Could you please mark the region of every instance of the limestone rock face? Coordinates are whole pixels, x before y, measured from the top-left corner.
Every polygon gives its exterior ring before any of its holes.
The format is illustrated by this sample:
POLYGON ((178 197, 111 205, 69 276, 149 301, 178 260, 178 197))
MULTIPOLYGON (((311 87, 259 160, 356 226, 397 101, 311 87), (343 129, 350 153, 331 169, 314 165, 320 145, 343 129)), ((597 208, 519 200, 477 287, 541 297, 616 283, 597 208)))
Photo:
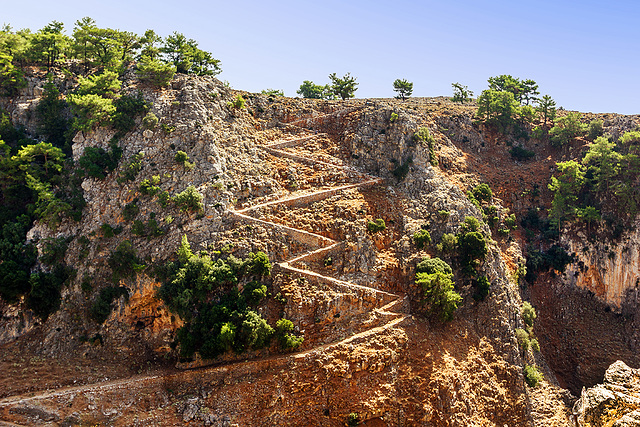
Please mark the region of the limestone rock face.
POLYGON ((588 242, 586 234, 579 232, 574 234, 563 233, 562 242, 568 246, 568 252, 574 254, 576 261, 568 266, 565 272, 565 282, 591 291, 602 301, 618 309, 622 308, 626 304, 637 308, 640 289, 640 231, 637 222, 633 230, 625 234, 617 241, 606 241, 588 242))
POLYGON ((616 361, 605 372, 603 383, 582 391, 582 395, 575 405, 574 410, 578 426, 595 426, 608 425, 620 427, 640 426, 640 370, 631 368, 621 361, 616 361))

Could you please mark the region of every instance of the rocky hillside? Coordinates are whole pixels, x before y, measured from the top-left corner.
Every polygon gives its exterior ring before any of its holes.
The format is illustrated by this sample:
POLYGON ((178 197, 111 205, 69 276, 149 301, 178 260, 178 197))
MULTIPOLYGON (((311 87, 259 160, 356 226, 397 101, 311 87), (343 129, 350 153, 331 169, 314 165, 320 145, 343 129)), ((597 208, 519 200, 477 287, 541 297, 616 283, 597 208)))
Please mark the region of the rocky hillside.
MULTIPOLYGON (((639 365, 637 346, 637 268, 624 261, 634 255, 633 235, 610 245, 615 255, 603 260, 600 243, 582 242, 580 232, 562 232, 562 243, 577 256, 564 272, 545 271, 529 283, 524 279, 529 237, 519 224, 531 208, 548 209, 552 197, 546 188, 558 160, 577 157, 587 142, 579 139, 559 151, 536 141, 514 141, 474 121, 475 105, 456 105, 446 98, 330 101, 270 97, 231 90, 213 78, 178 75, 165 90, 143 86, 131 71, 124 76, 124 93, 139 93, 150 108, 118 142, 123 154, 118 166, 103 177, 84 176, 80 185, 86 205, 77 221, 66 216, 59 225, 36 222, 26 236, 38 248, 39 260, 33 270, 52 271, 45 261, 51 241, 68 245, 57 262, 75 271, 61 290, 60 307, 46 318, 34 315, 25 299, 1 305, 0 341, 3 346, 0 386, 0 419, 20 424, 73 425, 357 425, 381 426, 572 425, 572 406, 581 388, 600 381, 605 369, 617 359, 639 365), (184 294, 171 288, 190 273, 182 260, 187 240, 192 259, 215 270, 251 271, 256 254, 265 253, 271 265, 270 273, 235 277, 213 292, 220 305, 234 294, 249 302, 242 313, 279 336, 258 346, 254 337, 239 348, 246 322, 237 327, 225 352, 207 347, 213 328, 199 333, 197 321, 205 316, 205 306, 187 306, 197 287, 184 294), (453 265, 452 280, 461 299, 451 321, 443 322, 414 279, 421 260, 438 257, 453 265), (446 244, 451 238, 464 239, 469 232, 486 242, 486 251, 468 260, 474 274, 463 271, 464 257, 446 244), (535 152, 534 159, 516 162, 507 150, 515 143, 535 152), (466 192, 486 182, 493 191, 485 201, 472 201, 466 192), (535 324, 523 314, 523 299, 530 300, 538 312, 535 324), (526 384, 533 366, 545 376, 535 388, 526 384), (521 331, 541 348, 522 346, 521 331), (575 274, 587 262, 589 274, 575 274), (429 232, 426 244, 414 237, 429 232), (281 331, 282 318, 293 326, 281 331)), ((31 136, 38 131, 35 109, 44 91, 45 78, 35 72, 19 96, 1 101, 15 125, 22 125, 31 136)), ((92 147, 111 151, 116 130, 103 127, 75 134, 71 148, 76 165, 92 147)), ((631 130, 638 119, 610 117, 606 130, 631 130)), ((60 75, 56 82, 63 92, 74 89, 74 79, 60 75)))

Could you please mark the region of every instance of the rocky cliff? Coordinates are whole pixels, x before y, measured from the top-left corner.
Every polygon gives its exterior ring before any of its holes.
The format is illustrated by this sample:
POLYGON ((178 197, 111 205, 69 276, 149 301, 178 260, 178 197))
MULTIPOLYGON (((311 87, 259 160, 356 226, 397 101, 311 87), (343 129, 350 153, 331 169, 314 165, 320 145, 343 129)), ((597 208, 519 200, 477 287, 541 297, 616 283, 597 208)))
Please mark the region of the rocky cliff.
MULTIPOLYGON (((75 277, 62 291, 62 306, 43 323, 19 305, 4 305, 0 339, 4 346, 3 371, 10 374, 0 385, 0 418, 20 423, 138 425, 344 425, 350 415, 365 425, 570 425, 571 396, 557 385, 576 385, 585 378, 569 373, 554 344, 560 330, 549 320, 558 314, 559 298, 544 304, 543 286, 571 286, 602 287, 596 294, 609 303, 627 301, 630 274, 620 262, 633 256, 635 249, 622 250, 611 259, 611 276, 594 276, 609 266, 591 258, 591 277, 570 267, 565 283, 547 276, 545 284, 523 292, 524 240, 519 230, 499 234, 483 221, 483 213, 464 192, 483 181, 495 189, 492 204, 501 219, 513 211, 519 215, 534 202, 545 205, 544 192, 553 160, 542 150, 534 162, 521 164, 510 159, 504 139, 472 121, 474 106, 457 106, 445 99, 321 101, 270 97, 233 91, 214 79, 178 76, 167 89, 153 91, 140 85, 133 74, 126 75, 126 91, 140 90, 160 124, 146 128, 141 122, 119 142, 124 151, 120 166, 103 179, 85 178, 81 185, 87 202, 80 221, 66 220, 55 229, 37 222, 27 237, 41 249, 46 238, 67 238, 70 242, 63 261, 75 269, 75 277), (187 236, 193 250, 240 258, 262 250, 274 266, 266 285, 271 298, 257 310, 272 324, 281 316, 291 320, 304 341, 296 353, 283 353, 276 344, 240 354, 229 352, 213 360, 181 360, 178 366, 192 370, 176 371, 175 331, 184 323, 157 296, 163 280, 152 268, 174 259, 182 237, 187 236), (445 234, 457 234, 468 216, 477 218, 489 244, 487 254, 476 270, 490 283, 487 298, 474 298, 477 284, 458 271, 453 278, 462 300, 452 322, 444 323, 425 313, 414 279, 416 265, 424 256, 437 256, 436 245, 445 234), (91 319, 90 308, 102 289, 112 285, 110 257, 127 240, 147 268, 117 282, 129 293, 113 301, 113 309, 103 324, 91 319), (516 329, 523 327, 521 294, 532 297, 541 317, 535 328, 542 352, 523 351, 516 338, 516 329), (202 212, 185 211, 141 190, 145 179, 173 197, 191 186, 202 196, 202 212), (537 389, 525 385, 523 367, 537 363, 547 379, 537 389), (133 223, 153 220, 162 228, 161 236, 140 235, 133 223), (412 235, 427 228, 434 244, 418 249, 412 235), (517 196, 536 184, 543 190, 542 201, 517 196), (131 180, 120 179, 132 162, 140 162, 140 172, 131 180), (433 140, 429 145, 413 137, 420 128, 427 128, 433 140), (382 218, 387 226, 378 233, 368 231, 368 223, 382 218), (70 372, 49 358, 62 358, 77 369, 70 372), (176 152, 185 151, 192 165, 176 162, 176 152), (232 106, 237 95, 245 96, 245 109, 232 106), (136 206, 134 216, 125 213, 126 206, 136 206), (37 377, 43 369, 58 375, 37 377), (104 233, 105 223, 119 234, 104 233)), ((21 97, 3 103, 14 121, 35 132, 32 112, 44 82, 35 75, 21 97)), ((103 128, 74 136, 73 157, 77 161, 87 147, 108 147, 114 132, 103 128)), ((576 238, 565 243, 576 253, 602 253, 582 251, 576 238)), ((64 80, 62 88, 73 88, 73 82, 64 80)))

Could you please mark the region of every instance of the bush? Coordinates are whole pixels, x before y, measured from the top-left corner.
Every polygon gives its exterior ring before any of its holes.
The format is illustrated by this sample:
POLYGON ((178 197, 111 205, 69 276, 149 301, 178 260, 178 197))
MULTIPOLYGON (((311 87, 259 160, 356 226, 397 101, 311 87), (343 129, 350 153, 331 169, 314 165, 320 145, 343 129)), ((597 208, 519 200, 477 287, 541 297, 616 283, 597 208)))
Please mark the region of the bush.
POLYGON ((490 287, 490 282, 486 276, 481 276, 472 283, 476 289, 475 293, 473 295, 474 300, 479 301, 483 301, 489 293, 490 287))
POLYGON ((125 240, 115 250, 111 252, 108 262, 109 267, 111 267, 113 280, 116 282, 123 278, 130 278, 145 267, 137 257, 136 252, 132 244, 129 240, 125 240))
POLYGON ((393 112, 392 111, 390 118, 390 122, 392 123, 396 121, 397 119, 398 121, 399 115, 397 113, 393 112))
POLYGON ((425 257, 417 264, 416 269, 416 273, 422 273, 433 274, 437 272, 440 272, 446 275, 453 276, 453 271, 450 265, 441 259, 436 257, 437 258, 427 258, 425 257))
POLYGON ((239 94, 238 94, 234 101, 229 103, 230 107, 237 109, 244 109, 245 107, 245 101, 243 97, 239 94))
POLYGON ((122 215, 124 220, 129 221, 133 220, 138 214, 140 209, 137 204, 137 199, 129 203, 123 208, 122 215))
POLYGON ((143 127, 150 130, 154 129, 157 125, 159 121, 158 117, 152 112, 148 112, 145 116, 142 121, 143 127))
POLYGON ((442 321, 449 321, 453 319, 453 314, 462 300, 461 296, 454 290, 452 279, 452 269, 448 264, 438 258, 432 259, 424 259, 417 267, 416 279, 415 283, 422 287, 423 301, 429 314, 438 315, 442 321))
POLYGON ((430 234, 428 230, 426 230, 422 229, 414 233, 413 238, 416 245, 419 249, 421 249, 427 245, 431 244, 431 238, 430 234))
POLYGON ((439 253, 449 255, 453 253, 456 250, 458 242, 457 236, 450 233, 446 233, 442 235, 440 242, 436 245, 436 249, 439 253))
POLYGON ((540 372, 536 366, 525 365, 524 369, 524 373, 525 381, 529 387, 535 388, 544 378, 543 374, 540 372))
POLYGON ((92 305, 89 312, 92 319, 96 322, 100 324, 104 323, 111 313, 113 301, 124 295, 127 301, 129 295, 128 288, 121 286, 119 287, 112 286, 101 289, 101 290, 98 296, 92 305))
POLYGON ((516 219, 515 214, 511 213, 513 214, 510 215, 504 219, 504 224, 512 230, 516 229, 517 227, 517 223, 516 219))
POLYGON ((293 331, 294 327, 293 323, 287 319, 280 319, 276 322, 275 333, 277 338, 280 344, 282 350, 287 351, 292 351, 296 349, 301 346, 304 340, 304 337, 297 337, 290 332, 293 331))
POLYGON ((129 181, 133 181, 141 170, 142 168, 142 160, 144 157, 144 152, 139 152, 139 153, 131 157, 129 161, 124 167, 120 175, 117 180, 119 184, 129 181))
POLYGON ((488 202, 491 200, 492 196, 492 191, 489 186, 488 184, 484 183, 480 184, 474 188, 473 187, 472 193, 475 199, 479 201, 483 201, 488 202))
POLYGON ((167 191, 163 191, 158 194, 158 203, 162 206, 160 207, 166 208, 171 200, 171 197, 167 191))
POLYGON ((530 341, 528 332, 526 330, 519 328, 517 328, 515 332, 516 338, 518 343, 524 352, 526 353, 530 347, 531 343, 530 341))
POLYGON ((359 414, 357 413, 351 412, 347 417, 347 426, 352 427, 354 427, 358 425, 360 421, 359 414))
POLYGON ((68 247, 69 240, 63 237, 57 238, 47 238, 43 239, 43 247, 42 254, 39 259, 45 264, 51 266, 53 266, 64 263, 64 257, 68 247))
POLYGON ((540 346, 538 340, 534 338, 535 339, 531 339, 530 343, 533 350, 537 352, 540 352, 540 346))
POLYGON ((113 115, 117 112, 112 99, 93 94, 82 95, 76 94, 69 94, 67 99, 76 118, 73 123, 75 129, 83 131, 91 131, 96 125, 107 125, 111 123, 113 115))
POLYGON ((66 141, 65 135, 68 129, 69 125, 68 121, 65 117, 64 111, 68 104, 60 97, 60 93, 58 89, 50 78, 45 85, 43 95, 36 107, 36 115, 38 119, 38 132, 47 136, 47 141, 58 147, 63 147, 66 141))
POLYGON ((121 138, 127 133, 133 130, 135 126, 135 118, 145 112, 149 109, 147 102, 143 99, 142 95, 139 91, 136 96, 123 95, 113 102, 116 109, 113 115, 112 122, 114 128, 117 131, 116 138, 121 138))
POLYGON ((90 177, 100 179, 104 179, 107 173, 113 171, 117 166, 122 155, 122 149, 115 143, 110 143, 110 151, 107 151, 100 147, 86 147, 82 155, 78 161, 78 166, 84 173, 90 177))
POLYGON ((518 161, 525 161, 535 156, 535 152, 533 151, 527 150, 521 147, 517 146, 513 146, 509 151, 511 155, 512 158, 518 161))
POLYGON ((271 265, 267 255, 263 251, 259 251, 255 253, 249 253, 248 257, 243 264, 246 273, 254 277, 260 278, 269 275, 271 270, 271 265))
POLYGON ((414 160, 410 157, 405 160, 405 161, 401 163, 394 160, 396 166, 392 172, 395 178, 400 182, 405 178, 408 173, 410 169, 410 166, 414 160))
POLYGON ((58 309, 60 301, 60 291, 62 287, 68 279, 72 271, 61 264, 58 264, 51 273, 40 272, 31 274, 30 279, 31 290, 26 300, 27 307, 42 319, 46 320, 50 314, 54 312, 58 309))
POLYGON ((488 251, 486 241, 484 237, 480 232, 474 231, 469 232, 458 235, 458 247, 463 273, 469 276, 475 275, 475 270, 478 264, 478 261, 484 259, 488 251))
POLYGON ((604 134, 603 124, 603 120, 594 120, 589 123, 588 132, 588 134, 587 138, 591 141, 593 141, 604 134))
POLYGON ((575 112, 575 113, 570 112, 564 117, 557 120, 557 124, 549 131, 551 144, 558 147, 566 144, 572 139, 582 135, 587 131, 588 126, 580 121, 581 117, 580 113, 575 112))
POLYGON ((251 281, 245 285, 243 290, 242 295, 247 303, 252 306, 257 306, 266 297, 267 293, 267 287, 263 284, 257 281, 251 281))
POLYGON ((426 143, 428 147, 429 153, 429 161, 432 166, 437 166, 438 162, 435 156, 435 141, 434 137, 430 135, 428 127, 421 127, 414 133, 413 137, 414 141, 421 143, 426 143))
POLYGON ((377 219, 374 221, 368 221, 367 225, 367 229, 369 233, 374 234, 378 232, 383 231, 386 229, 386 225, 384 220, 382 219, 377 219))
POLYGON ((179 209, 185 212, 187 211, 192 212, 200 212, 204 210, 204 206, 202 202, 203 198, 202 194, 199 193, 194 186, 189 186, 187 189, 173 197, 173 201, 179 209))
POLYGON ((146 57, 140 60, 137 64, 136 74, 141 81, 157 88, 161 88, 167 86, 174 76, 176 72, 176 67, 172 64, 166 64, 160 61, 146 57))
POLYGON ((144 179, 141 183, 139 188, 141 193, 152 197, 161 191, 161 189, 158 185, 160 182, 160 175, 155 175, 150 179, 144 179))
POLYGON ((525 301, 523 304, 521 314, 523 321, 527 326, 532 327, 533 327, 534 320, 536 319, 537 315, 535 309, 530 303, 525 301))
POLYGON ((178 163, 184 164, 185 162, 189 160, 189 158, 187 154, 183 151, 177 151, 177 153, 175 155, 174 160, 178 163))

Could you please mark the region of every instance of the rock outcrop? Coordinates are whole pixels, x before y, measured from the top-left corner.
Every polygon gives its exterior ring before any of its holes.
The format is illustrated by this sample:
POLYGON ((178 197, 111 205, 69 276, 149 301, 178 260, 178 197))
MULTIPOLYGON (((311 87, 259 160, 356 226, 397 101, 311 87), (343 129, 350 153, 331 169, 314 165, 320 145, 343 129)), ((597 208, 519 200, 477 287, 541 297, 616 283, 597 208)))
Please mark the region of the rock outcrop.
POLYGON ((578 426, 583 427, 608 426, 617 427, 635 427, 640 426, 640 370, 631 368, 621 361, 617 361, 610 366, 605 373, 603 383, 587 389, 583 389, 582 393, 573 410, 578 426))

